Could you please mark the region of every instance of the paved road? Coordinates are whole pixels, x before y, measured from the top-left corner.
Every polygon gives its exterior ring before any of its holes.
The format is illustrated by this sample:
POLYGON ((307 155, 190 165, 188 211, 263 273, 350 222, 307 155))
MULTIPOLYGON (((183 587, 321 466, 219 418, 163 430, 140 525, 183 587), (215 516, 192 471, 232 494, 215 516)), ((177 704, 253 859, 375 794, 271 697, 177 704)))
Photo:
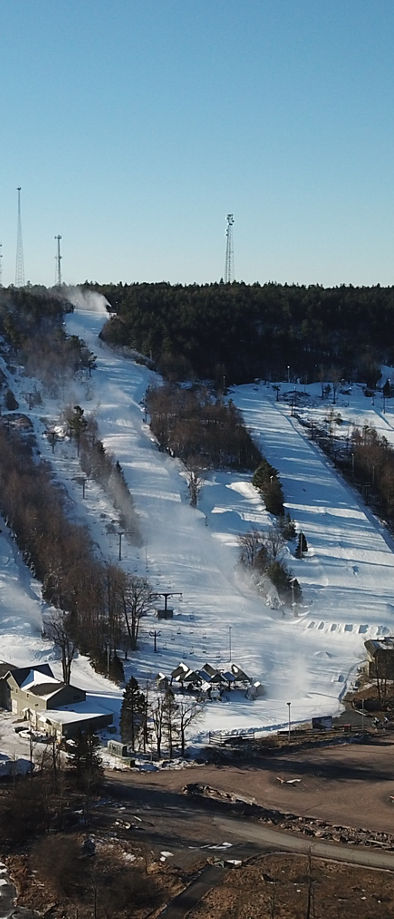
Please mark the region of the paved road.
POLYGON ((263 824, 256 824, 234 817, 236 818, 215 818, 215 824, 220 830, 228 835, 232 834, 234 838, 247 840, 264 850, 268 848, 297 853, 311 854, 316 857, 349 863, 365 867, 382 868, 394 871, 394 853, 380 850, 322 841, 274 829, 263 824))

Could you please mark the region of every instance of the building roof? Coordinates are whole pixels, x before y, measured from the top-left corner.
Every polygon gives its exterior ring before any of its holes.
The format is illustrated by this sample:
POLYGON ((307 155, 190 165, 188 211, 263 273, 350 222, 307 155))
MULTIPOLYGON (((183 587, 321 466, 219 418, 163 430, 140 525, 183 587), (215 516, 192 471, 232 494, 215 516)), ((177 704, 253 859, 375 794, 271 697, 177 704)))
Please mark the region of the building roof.
POLYGON ((106 716, 113 715, 113 711, 104 705, 93 695, 88 695, 85 700, 79 703, 75 703, 65 706, 60 709, 52 709, 43 711, 39 715, 41 721, 46 720, 58 723, 69 723, 88 720, 90 718, 102 717, 106 716))
POLYGON ((208 662, 206 662, 201 669, 203 670, 212 676, 213 675, 217 673, 218 673, 218 668, 213 666, 208 662))
POLYGON ((4 661, 0 661, 0 679, 7 675, 12 669, 13 665, 8 663, 4 661))
MULTIPOLYGON (((34 673, 37 683, 43 681, 43 677, 50 678, 50 680, 55 679, 49 664, 35 665, 33 667, 16 667, 12 665, 7 672, 10 672, 20 688, 27 688, 23 685, 25 681, 30 682, 34 682, 32 676, 34 673)), ((46 679, 47 683, 48 679, 46 679)))
POLYGON ((40 685, 51 686, 54 688, 54 686, 58 687, 62 684, 52 674, 44 673, 41 670, 31 669, 22 680, 21 683, 18 678, 18 684, 20 688, 26 691, 35 691, 39 692, 40 685))
POLYGON ((221 672, 217 671, 213 672, 213 673, 208 671, 204 668, 198 671, 198 675, 205 681, 212 685, 212 684, 223 683, 223 676, 221 672))
POLYGON ((41 683, 38 685, 32 685, 30 690, 34 695, 39 696, 43 698, 49 698, 54 695, 66 686, 65 682, 56 681, 56 685, 52 682, 48 683, 41 683))
POLYGON ((369 653, 373 656, 380 652, 385 652, 394 653, 394 636, 388 636, 382 639, 369 639, 364 642, 365 647, 368 653, 369 653))
POLYGON ((239 667, 235 664, 231 664, 231 670, 235 678, 236 679, 242 682, 251 682, 250 677, 248 677, 246 673, 239 667))
POLYGON ((186 673, 189 672, 190 669, 188 665, 181 661, 172 671, 171 674, 172 677, 176 677, 186 673))

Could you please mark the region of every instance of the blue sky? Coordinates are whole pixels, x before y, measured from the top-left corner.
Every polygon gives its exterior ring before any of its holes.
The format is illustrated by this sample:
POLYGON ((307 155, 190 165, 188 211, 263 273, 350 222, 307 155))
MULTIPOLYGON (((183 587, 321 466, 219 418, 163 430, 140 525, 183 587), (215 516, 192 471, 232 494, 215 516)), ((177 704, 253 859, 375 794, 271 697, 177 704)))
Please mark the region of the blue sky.
POLYGON ((21 184, 25 275, 33 283, 53 284, 55 280, 56 234, 62 234, 63 277, 69 284, 89 280, 122 282, 163 280, 185 283, 217 281, 224 273, 226 214, 234 212, 234 265, 236 280, 334 284, 394 284, 394 3, 390 0, 92 0, 3 0, 0 11, 1 125, 0 226, 4 285, 15 282, 17 186, 21 184))

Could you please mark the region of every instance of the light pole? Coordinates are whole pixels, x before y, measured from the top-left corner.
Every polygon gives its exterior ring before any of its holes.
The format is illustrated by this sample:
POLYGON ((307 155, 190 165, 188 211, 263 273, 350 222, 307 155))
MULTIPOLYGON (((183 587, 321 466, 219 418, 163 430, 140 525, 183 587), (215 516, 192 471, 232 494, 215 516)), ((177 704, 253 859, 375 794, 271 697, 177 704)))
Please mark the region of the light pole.
POLYGON ((290 384, 290 365, 287 365, 287 372, 288 384, 290 384))
POLYGON ((118 550, 118 560, 121 561, 122 559, 122 545, 121 540, 122 542, 122 536, 125 534, 121 531, 119 531, 118 535, 119 539, 118 550))
POLYGON ((287 702, 288 710, 288 740, 290 743, 291 737, 291 702, 287 702))
POLYGON ((229 659, 231 663, 232 657, 232 627, 230 624, 228 628, 229 630, 229 659))
POLYGON ((352 477, 354 481, 355 471, 355 456, 354 452, 351 453, 352 467, 352 477))

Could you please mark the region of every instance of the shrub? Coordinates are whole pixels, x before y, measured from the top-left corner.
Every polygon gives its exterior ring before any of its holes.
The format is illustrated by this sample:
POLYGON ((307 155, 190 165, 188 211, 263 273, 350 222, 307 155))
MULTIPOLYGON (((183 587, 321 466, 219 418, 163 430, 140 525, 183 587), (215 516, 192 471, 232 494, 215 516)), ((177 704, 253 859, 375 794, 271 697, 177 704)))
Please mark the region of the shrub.
POLYGON ((296 529, 294 521, 291 518, 288 512, 279 518, 279 525, 284 539, 287 541, 295 538, 296 534, 296 529))
POLYGON ((9 388, 7 390, 5 398, 5 404, 8 411, 13 411, 18 409, 19 405, 12 392, 9 388))

